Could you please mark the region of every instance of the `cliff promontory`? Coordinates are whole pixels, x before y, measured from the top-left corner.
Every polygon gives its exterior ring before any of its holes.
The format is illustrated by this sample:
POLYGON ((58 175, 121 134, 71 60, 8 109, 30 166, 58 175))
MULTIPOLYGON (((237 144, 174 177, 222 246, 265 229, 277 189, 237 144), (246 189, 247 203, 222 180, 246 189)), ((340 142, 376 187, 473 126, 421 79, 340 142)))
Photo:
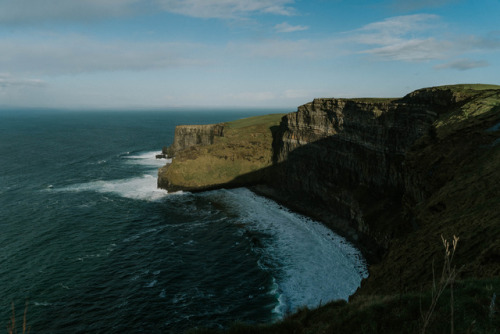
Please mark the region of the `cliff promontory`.
POLYGON ((283 114, 272 114, 274 115, 261 116, 215 125, 198 125, 176 126, 174 143, 163 151, 170 157, 174 157, 172 162, 159 170, 158 179, 158 186, 169 191, 185 190, 194 191, 199 191, 223 187, 234 187, 260 183, 265 179, 269 168, 272 164, 272 148, 273 136, 272 131, 276 128, 283 114))
POLYGON ((455 264, 460 270, 456 279, 467 280, 494 279, 491 286, 499 286, 500 263, 500 85, 454 85, 419 89, 402 98, 382 99, 318 99, 299 107, 296 112, 274 117, 258 118, 223 125, 223 136, 209 134, 203 145, 185 146, 174 144, 172 150, 175 156, 172 163, 159 171, 159 186, 171 190, 202 190, 230 186, 252 186, 253 190, 282 202, 291 208, 318 219, 357 244, 364 252, 370 263, 370 277, 365 281, 352 300, 365 300, 363 296, 399 294, 399 304, 403 294, 429 289, 435 281, 433 269, 443 266, 441 236, 449 240, 454 235, 460 236, 460 244, 454 258, 455 264))
POLYGON ((210 124, 208 125, 180 125, 175 128, 174 141, 172 145, 163 149, 162 153, 170 157, 174 156, 176 152, 181 151, 194 146, 203 146, 213 144, 215 137, 223 137, 224 124, 210 124))

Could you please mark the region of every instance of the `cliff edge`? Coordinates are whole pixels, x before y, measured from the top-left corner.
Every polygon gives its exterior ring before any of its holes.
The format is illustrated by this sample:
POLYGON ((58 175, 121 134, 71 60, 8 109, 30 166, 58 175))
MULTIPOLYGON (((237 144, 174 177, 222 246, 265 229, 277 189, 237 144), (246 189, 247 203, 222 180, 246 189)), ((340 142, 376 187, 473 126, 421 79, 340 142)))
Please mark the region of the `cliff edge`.
POLYGON ((224 187, 231 187, 246 186, 263 182, 267 177, 268 170, 272 164, 272 151, 273 133, 283 115, 278 114, 248 118, 226 123, 210 125, 185 125, 176 127, 174 143, 163 151, 170 157, 174 158, 172 163, 160 168, 158 175, 158 187, 171 191, 185 190, 192 191, 200 191, 224 187))
POLYGON ((317 99, 298 108, 297 112, 225 124, 223 128, 224 137, 214 135, 212 143, 175 150, 173 162, 159 171, 159 186, 171 190, 202 190, 230 186, 254 186, 253 190, 278 200, 296 210, 318 219, 359 245, 371 263, 370 275, 356 295, 393 293, 396 285, 400 291, 415 291, 432 283, 431 263, 441 261, 442 247, 439 236, 459 235, 461 244, 456 255, 457 266, 462 267, 459 278, 479 278, 500 276, 500 137, 500 85, 455 85, 420 89, 401 98, 385 99, 317 99))

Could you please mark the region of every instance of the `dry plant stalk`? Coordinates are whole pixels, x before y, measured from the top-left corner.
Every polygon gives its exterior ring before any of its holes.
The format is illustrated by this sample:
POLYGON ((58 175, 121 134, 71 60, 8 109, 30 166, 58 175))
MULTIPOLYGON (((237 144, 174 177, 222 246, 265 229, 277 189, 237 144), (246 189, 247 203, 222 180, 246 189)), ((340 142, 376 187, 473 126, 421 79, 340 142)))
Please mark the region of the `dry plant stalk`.
MULTIPOLYGON (((8 334, 16 334, 18 333, 16 323, 15 307, 13 302, 12 304, 12 312, 11 321, 9 325, 7 327, 8 334)), ((22 334, 28 334, 30 331, 30 327, 27 326, 27 317, 28 303, 26 303, 26 305, 23 317, 22 334)))
POLYGON ((440 279, 436 284, 434 273, 434 265, 433 268, 433 284, 431 305, 425 314, 422 314, 422 328, 421 333, 425 334, 427 328, 434 312, 438 301, 440 297, 448 285, 450 285, 450 313, 451 317, 450 324, 450 332, 454 334, 454 308, 453 304, 454 300, 453 291, 453 285, 457 276, 457 271, 454 265, 452 268, 452 263, 459 239, 460 238, 454 235, 451 243, 441 235, 443 246, 445 250, 444 258, 444 262, 440 279))

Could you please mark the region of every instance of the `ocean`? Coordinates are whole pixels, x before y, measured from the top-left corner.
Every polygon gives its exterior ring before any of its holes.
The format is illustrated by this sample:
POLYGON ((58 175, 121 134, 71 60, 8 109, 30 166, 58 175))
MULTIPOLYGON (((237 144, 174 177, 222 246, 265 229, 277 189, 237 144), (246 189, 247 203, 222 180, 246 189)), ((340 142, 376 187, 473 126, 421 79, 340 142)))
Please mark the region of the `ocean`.
POLYGON ((358 287, 362 278, 367 276, 366 264, 360 252, 344 239, 317 222, 288 210, 273 201, 256 195, 246 188, 226 189, 194 194, 187 192, 170 193, 156 188, 156 170, 168 161, 154 158, 163 146, 172 144, 175 126, 181 124, 206 124, 270 113, 266 110, 224 111, 213 110, 143 111, 61 111, 39 110, 7 111, 0 111, 0 325, 8 326, 14 305, 19 324, 27 304, 27 321, 32 333, 178 333, 190 328, 201 326, 223 328, 237 321, 257 323, 274 321, 302 306, 314 307, 335 299, 347 299, 358 287))

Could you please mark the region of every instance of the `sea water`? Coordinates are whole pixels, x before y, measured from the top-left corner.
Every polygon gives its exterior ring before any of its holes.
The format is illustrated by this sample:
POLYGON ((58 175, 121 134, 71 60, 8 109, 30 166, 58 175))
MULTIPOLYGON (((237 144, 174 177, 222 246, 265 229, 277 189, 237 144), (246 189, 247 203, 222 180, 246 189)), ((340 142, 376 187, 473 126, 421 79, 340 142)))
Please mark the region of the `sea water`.
POLYGON ((7 327, 14 304, 19 321, 27 304, 27 321, 33 332, 66 333, 180 332, 198 326, 222 328, 236 321, 255 323, 274 321, 302 306, 314 307, 332 300, 349 298, 367 274, 365 262, 357 249, 319 223, 293 212, 244 188, 196 193, 180 192, 171 194, 156 188, 157 169, 169 161, 154 158, 164 145, 172 143, 175 124, 205 124, 270 113, 264 110, 250 111, 102 112, 46 111, 0 111, 0 323, 7 327))

